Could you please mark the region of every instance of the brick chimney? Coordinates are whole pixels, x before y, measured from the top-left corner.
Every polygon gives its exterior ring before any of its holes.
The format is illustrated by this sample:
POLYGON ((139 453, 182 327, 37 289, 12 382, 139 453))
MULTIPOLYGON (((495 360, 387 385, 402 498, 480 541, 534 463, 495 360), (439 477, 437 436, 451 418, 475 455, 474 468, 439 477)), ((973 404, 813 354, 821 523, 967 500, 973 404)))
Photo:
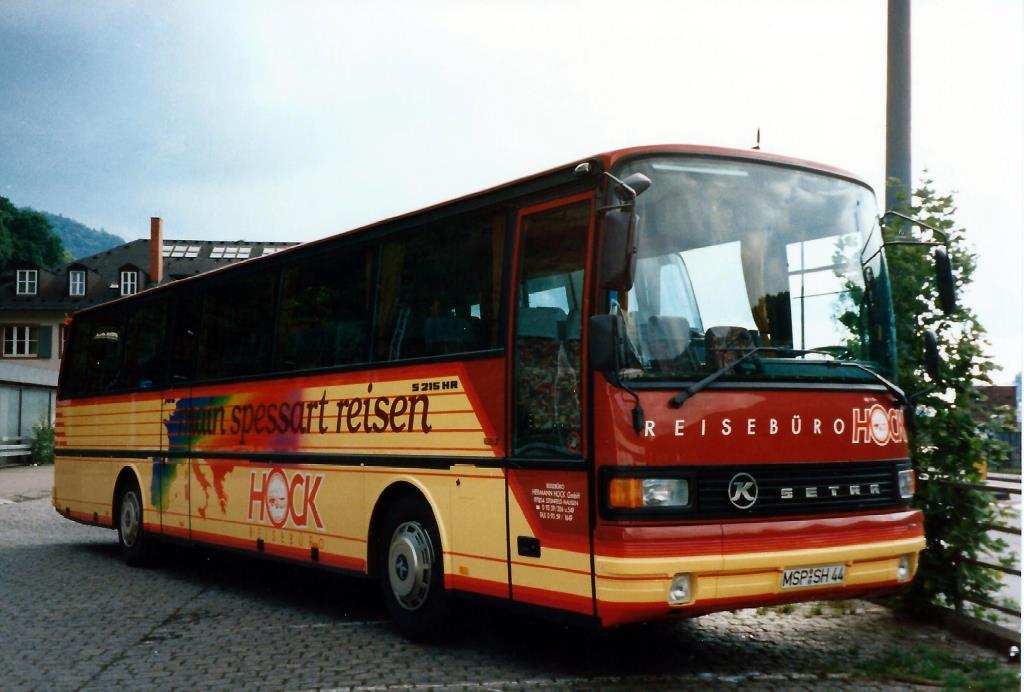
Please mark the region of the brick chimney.
POLYGON ((149 272, 151 280, 155 285, 161 283, 163 279, 163 242, 162 219, 158 217, 151 217, 150 260, 150 268, 149 272))

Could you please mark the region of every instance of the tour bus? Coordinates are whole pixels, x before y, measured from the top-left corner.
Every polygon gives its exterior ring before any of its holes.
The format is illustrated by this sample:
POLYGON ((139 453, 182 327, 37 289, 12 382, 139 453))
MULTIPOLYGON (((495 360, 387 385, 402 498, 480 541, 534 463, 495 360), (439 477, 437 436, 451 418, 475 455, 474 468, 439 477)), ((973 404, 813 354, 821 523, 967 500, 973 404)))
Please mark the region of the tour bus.
POLYGON ((894 384, 894 317, 875 197, 866 182, 839 169, 755 151, 672 145, 607 152, 426 209, 159 287, 74 314, 59 384, 54 507, 67 519, 115 529, 126 562, 140 565, 166 540, 239 550, 378 579, 396 626, 412 637, 428 637, 443 628, 453 602, 479 597, 576 622, 604 627, 746 607, 874 594, 909 583, 925 543, 921 513, 910 506, 916 485, 907 446, 907 397, 894 384))

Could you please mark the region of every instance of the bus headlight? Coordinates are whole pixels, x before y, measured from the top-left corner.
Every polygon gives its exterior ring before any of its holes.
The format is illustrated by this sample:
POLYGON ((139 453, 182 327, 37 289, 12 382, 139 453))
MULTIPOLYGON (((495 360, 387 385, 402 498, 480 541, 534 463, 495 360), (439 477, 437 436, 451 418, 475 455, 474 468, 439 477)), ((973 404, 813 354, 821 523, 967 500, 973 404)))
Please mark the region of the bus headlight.
POLYGON ((913 498, 915 490, 915 477, 913 469, 907 469, 898 471, 898 490, 902 499, 913 498))
POLYGON ((608 487, 608 506, 613 509, 682 509, 690 506, 689 480, 681 478, 641 478, 619 477, 610 480, 608 487))

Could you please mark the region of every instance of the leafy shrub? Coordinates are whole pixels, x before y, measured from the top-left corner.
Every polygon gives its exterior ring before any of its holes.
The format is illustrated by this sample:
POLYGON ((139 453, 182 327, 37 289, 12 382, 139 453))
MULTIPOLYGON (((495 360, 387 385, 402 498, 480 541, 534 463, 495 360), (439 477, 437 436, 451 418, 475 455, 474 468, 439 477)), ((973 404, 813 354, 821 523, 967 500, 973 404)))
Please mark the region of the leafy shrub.
MULTIPOLYGON (((896 318, 898 381, 914 402, 910 441, 912 461, 919 478, 915 505, 923 511, 927 546, 920 559, 918 576, 902 595, 903 605, 914 611, 934 604, 960 607, 965 600, 991 600, 1000 583, 999 572, 970 563, 973 559, 992 563, 992 556, 1005 552, 1006 543, 992 536, 986 526, 1000 521, 999 510, 991 502, 992 494, 956 485, 981 482, 981 468, 1006 459, 1008 447, 996 438, 1011 423, 1003 413, 992 416, 977 385, 990 384, 993 372, 998 369, 989 354, 986 333, 974 312, 961 303, 949 317, 939 309, 934 264, 930 253, 921 248, 893 247, 887 253, 896 318), (935 382, 924 372, 924 330, 936 332, 944 362, 935 382)), ((953 195, 938 195, 928 179, 901 211, 942 231, 947 237, 949 253, 960 296, 970 283, 977 259, 966 245, 966 229, 955 227, 953 195)), ((895 239, 900 229, 898 222, 887 225, 883 232, 887 240, 895 239)))
POLYGON ((31 444, 31 456, 33 464, 51 464, 54 462, 55 446, 55 428, 48 423, 37 423, 33 428, 33 438, 31 444))

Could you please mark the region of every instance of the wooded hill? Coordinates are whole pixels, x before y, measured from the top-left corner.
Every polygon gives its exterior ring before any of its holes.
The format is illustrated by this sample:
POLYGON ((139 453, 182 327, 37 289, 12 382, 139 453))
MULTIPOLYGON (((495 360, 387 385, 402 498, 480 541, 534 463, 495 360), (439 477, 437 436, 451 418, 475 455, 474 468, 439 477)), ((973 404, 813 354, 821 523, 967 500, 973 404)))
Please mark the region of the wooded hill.
POLYGON ((49 223, 53 232, 60 240, 72 259, 86 257, 125 243, 125 239, 101 229, 97 230, 89 227, 73 219, 64 216, 43 211, 41 213, 49 223))

